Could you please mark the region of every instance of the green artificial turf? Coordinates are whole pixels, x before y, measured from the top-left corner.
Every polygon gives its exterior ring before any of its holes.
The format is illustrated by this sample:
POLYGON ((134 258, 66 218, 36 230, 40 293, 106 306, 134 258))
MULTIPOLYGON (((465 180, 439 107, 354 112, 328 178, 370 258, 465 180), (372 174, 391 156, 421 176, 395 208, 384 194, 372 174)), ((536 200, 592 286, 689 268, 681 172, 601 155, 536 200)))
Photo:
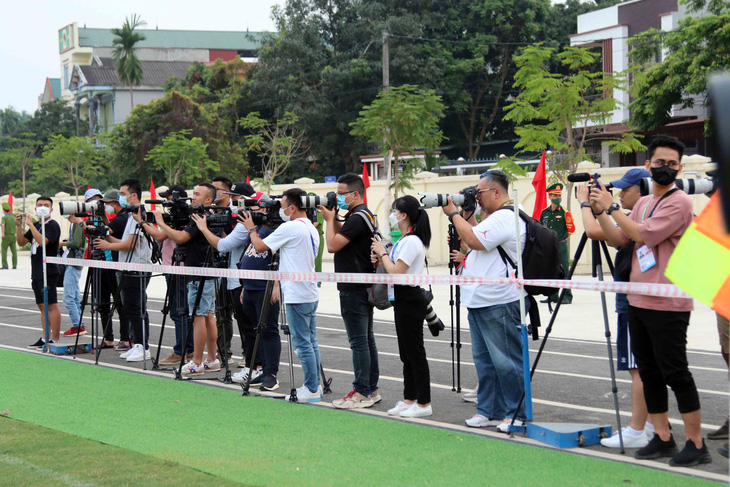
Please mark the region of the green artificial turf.
MULTIPOLYGON (((706 481, 656 470, 503 441, 324 408, 299 405, 265 398, 243 397, 237 392, 40 356, 0 349, 0 361, 13 364, 14 374, 4 374, 0 380, 0 412, 11 417, 186 466, 237 482, 259 485, 339 485, 365 482, 372 485, 603 485, 693 486, 706 481)), ((105 479, 103 471, 98 478, 105 479)))

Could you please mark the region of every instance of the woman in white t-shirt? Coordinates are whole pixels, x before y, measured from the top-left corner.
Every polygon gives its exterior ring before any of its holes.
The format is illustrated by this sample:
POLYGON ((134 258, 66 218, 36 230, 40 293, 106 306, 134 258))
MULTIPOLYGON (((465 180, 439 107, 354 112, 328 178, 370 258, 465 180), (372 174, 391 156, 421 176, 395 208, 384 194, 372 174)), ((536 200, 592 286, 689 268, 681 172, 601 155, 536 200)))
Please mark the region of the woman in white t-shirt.
MULTIPOLYGON (((387 413, 404 417, 423 417, 432 415, 430 392, 430 374, 424 345, 423 326, 426 313, 427 302, 423 291, 419 286, 405 285, 395 285, 394 290, 394 318, 397 334, 400 357, 403 364, 404 388, 404 399, 387 413)), ((428 216, 414 196, 404 196, 395 200, 390 218, 391 229, 397 226, 402 235, 389 255, 382 243, 374 240, 372 245, 373 261, 381 264, 389 274, 423 274, 427 248, 430 242, 431 234, 428 216)))

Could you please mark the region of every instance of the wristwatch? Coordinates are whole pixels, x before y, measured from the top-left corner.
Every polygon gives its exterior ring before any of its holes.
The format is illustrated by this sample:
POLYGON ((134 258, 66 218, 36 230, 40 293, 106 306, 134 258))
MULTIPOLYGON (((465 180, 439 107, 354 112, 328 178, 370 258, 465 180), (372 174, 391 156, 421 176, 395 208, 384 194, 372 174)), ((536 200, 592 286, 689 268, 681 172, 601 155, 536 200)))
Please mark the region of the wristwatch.
POLYGON ((591 204, 588 202, 582 202, 580 205, 581 208, 591 208, 591 204))
POLYGON ((611 204, 606 211, 606 213, 610 216, 613 211, 618 210, 620 209, 620 205, 617 203, 615 202, 611 204))

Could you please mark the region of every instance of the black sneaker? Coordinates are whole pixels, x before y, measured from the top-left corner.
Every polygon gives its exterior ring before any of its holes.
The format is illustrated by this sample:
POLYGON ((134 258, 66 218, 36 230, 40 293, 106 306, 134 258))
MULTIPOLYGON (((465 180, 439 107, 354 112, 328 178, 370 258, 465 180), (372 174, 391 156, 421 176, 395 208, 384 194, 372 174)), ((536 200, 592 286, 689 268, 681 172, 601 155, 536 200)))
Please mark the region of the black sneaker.
POLYGON ((711 456, 703 439, 702 447, 698 449, 692 440, 688 440, 685 445, 682 451, 672 457, 669 463, 670 466, 685 467, 689 467, 712 462, 711 456))
POLYGON ((33 344, 29 345, 28 344, 28 348, 35 349, 42 349, 45 343, 43 339, 39 337, 38 341, 33 344))
POLYGON ((656 434, 654 436, 646 446, 638 450, 634 454, 635 459, 655 459, 661 457, 671 457, 677 453, 677 447, 673 435, 670 435, 670 440, 666 441, 661 440, 660 435, 656 434))
POLYGON ((255 373, 254 372, 254 377, 252 378, 250 383, 251 385, 262 384, 264 380, 264 374, 262 373, 260 373, 257 377, 255 373))
POLYGON ((708 434, 707 438, 711 440, 717 440, 728 439, 729 435, 728 433, 729 425, 729 421, 727 418, 723 425, 718 429, 708 434))
POLYGON ((718 453, 726 458, 729 458, 729 454, 728 443, 726 442, 724 446, 717 449, 718 453))
POLYGON ((268 391, 273 391, 279 388, 279 383, 277 378, 273 375, 269 374, 270 375, 265 375, 261 384, 261 389, 268 391))

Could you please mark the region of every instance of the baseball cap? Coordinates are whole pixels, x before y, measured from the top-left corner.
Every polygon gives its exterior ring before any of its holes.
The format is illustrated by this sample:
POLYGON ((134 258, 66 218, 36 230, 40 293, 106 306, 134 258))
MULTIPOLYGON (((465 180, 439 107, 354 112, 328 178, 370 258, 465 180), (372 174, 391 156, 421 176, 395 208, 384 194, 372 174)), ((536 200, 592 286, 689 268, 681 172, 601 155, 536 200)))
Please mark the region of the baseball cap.
POLYGON ((101 200, 101 201, 106 202, 119 201, 119 192, 116 190, 109 190, 104 194, 102 199, 101 200))
POLYGON ((92 197, 97 196, 102 196, 102 194, 98 189, 92 188, 90 189, 89 189, 85 192, 84 197, 85 201, 88 202, 92 197))
POLYGON ((178 195, 183 198, 187 198, 187 193, 185 189, 182 185, 177 184, 173 184, 165 191, 159 193, 159 197, 166 198, 173 195, 173 192, 177 192, 178 195))
MULTIPOLYGON (((244 182, 237 182, 232 185, 231 190, 227 194, 241 195, 242 196, 253 198, 253 196, 256 192, 250 183, 244 182)), ((258 199, 257 197, 253 199, 258 199)))
POLYGON ((642 179, 647 177, 651 177, 651 173, 645 169, 639 168, 633 168, 626 172, 623 177, 617 180, 610 182, 611 186, 617 188, 621 189, 625 189, 631 186, 639 185, 642 179))

